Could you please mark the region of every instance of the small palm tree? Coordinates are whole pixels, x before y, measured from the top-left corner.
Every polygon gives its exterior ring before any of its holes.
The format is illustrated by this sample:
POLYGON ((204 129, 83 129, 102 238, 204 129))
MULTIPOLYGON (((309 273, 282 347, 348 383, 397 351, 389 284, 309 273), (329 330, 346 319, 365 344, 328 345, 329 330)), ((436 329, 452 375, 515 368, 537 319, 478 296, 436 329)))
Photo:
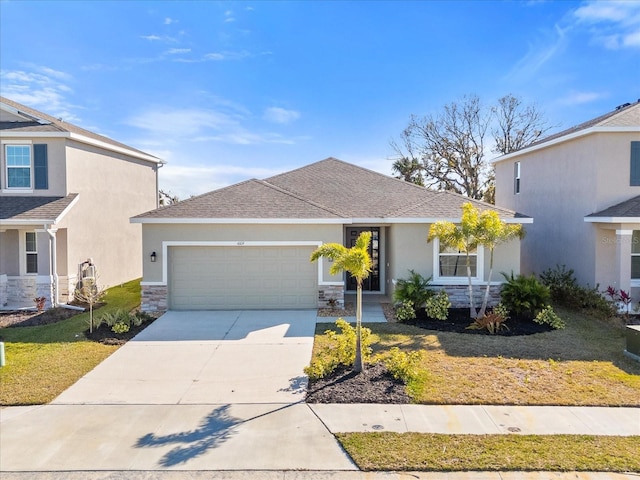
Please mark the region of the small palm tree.
POLYGON ((311 261, 315 261, 321 257, 325 257, 333 262, 329 271, 333 275, 343 272, 348 272, 356 279, 357 287, 356 328, 356 352, 353 370, 358 373, 364 370, 362 351, 361 324, 362 318, 362 283, 369 276, 372 266, 372 262, 369 252, 369 246, 371 238, 371 232, 362 232, 353 247, 349 248, 337 243, 330 243, 322 245, 315 250, 311 256, 311 261))
POLYGON ((494 252, 496 246, 517 237, 523 239, 525 232, 521 224, 508 224, 499 218, 499 215, 494 210, 488 210, 480 213, 476 235, 479 244, 489 249, 490 253, 489 275, 482 305, 478 317, 482 318, 485 314, 489 296, 493 266, 494 252))
POLYGON ((473 291, 471 270, 470 253, 477 249, 478 243, 477 232, 479 221, 478 211, 470 202, 466 202, 462 207, 463 211, 461 221, 459 225, 446 221, 438 221, 431 225, 428 236, 428 242, 432 241, 435 237, 439 239, 441 246, 458 250, 466 254, 466 265, 468 280, 468 287, 470 306, 470 315, 472 319, 477 317, 473 295, 473 291))

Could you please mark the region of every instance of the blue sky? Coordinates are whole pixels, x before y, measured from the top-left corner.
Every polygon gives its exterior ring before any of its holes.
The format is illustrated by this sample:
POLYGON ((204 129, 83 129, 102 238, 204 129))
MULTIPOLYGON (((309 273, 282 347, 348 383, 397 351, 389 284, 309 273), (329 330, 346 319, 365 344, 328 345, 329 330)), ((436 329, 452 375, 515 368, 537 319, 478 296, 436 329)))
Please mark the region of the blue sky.
POLYGON ((406 126, 411 114, 433 114, 467 94, 477 94, 487 104, 509 92, 537 105, 552 123, 564 129, 640 98, 640 2, 499 1, 275 1, 225 2, 201 1, 32 1, 0 0, 0 94, 161 157, 169 163, 160 170, 160 186, 183 198, 251 178, 262 178, 332 156, 390 175, 393 151, 389 144, 406 126))

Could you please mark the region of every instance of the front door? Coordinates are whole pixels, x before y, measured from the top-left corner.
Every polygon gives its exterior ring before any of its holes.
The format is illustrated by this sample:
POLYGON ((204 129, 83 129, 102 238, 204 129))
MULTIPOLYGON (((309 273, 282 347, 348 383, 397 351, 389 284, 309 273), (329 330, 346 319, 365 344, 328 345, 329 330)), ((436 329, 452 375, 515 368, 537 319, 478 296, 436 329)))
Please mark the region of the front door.
MULTIPOLYGON (((355 246, 356 240, 362 232, 371 231, 371 241, 369 247, 369 252, 372 262, 372 269, 368 278, 363 281, 362 287, 363 291, 369 291, 380 292, 380 272, 379 267, 380 257, 379 253, 380 243, 380 228, 376 227, 350 227, 346 229, 346 246, 349 248, 355 246)), ((347 273, 347 291, 355 291, 357 287, 356 279, 347 273)))

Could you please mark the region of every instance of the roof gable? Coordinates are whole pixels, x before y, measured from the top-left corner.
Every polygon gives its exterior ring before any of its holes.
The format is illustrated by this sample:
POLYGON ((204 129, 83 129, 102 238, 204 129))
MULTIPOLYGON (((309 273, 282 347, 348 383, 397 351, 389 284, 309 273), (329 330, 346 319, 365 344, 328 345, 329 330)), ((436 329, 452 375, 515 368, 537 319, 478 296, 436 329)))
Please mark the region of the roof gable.
POLYGON ((603 210, 586 216, 587 219, 602 218, 640 218, 640 196, 637 196, 609 207, 603 210))
POLYGON ((617 107, 616 109, 605 114, 539 140, 521 149, 502 156, 495 159, 494 162, 498 162, 515 157, 528 152, 549 146, 581 136, 599 132, 624 132, 629 131, 640 132, 640 101, 632 104, 627 104, 617 107))

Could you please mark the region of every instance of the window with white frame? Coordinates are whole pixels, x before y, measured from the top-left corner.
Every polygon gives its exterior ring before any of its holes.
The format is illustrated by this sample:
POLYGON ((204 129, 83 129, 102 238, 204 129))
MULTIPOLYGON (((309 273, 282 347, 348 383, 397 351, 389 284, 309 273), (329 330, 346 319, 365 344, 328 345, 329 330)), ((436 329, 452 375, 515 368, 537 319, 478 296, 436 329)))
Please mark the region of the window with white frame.
POLYGON ((521 176, 521 164, 518 160, 514 165, 514 194, 519 194, 520 192, 521 176))
POLYGON ((36 232, 25 232, 25 243, 26 265, 26 274, 33 274, 38 273, 38 262, 37 241, 37 237, 36 232))
POLYGON ((31 145, 5 145, 6 182, 6 188, 13 189, 30 189, 32 186, 32 150, 31 145))
MULTIPOLYGON (((457 249, 443 246, 442 247, 437 238, 434 243, 434 280, 455 283, 463 283, 467 281, 467 254, 457 249)), ((483 250, 481 246, 468 253, 472 280, 481 280, 483 273, 483 250)))
POLYGON ((640 280, 640 231, 634 230, 632 235, 631 254, 631 280, 640 280))

